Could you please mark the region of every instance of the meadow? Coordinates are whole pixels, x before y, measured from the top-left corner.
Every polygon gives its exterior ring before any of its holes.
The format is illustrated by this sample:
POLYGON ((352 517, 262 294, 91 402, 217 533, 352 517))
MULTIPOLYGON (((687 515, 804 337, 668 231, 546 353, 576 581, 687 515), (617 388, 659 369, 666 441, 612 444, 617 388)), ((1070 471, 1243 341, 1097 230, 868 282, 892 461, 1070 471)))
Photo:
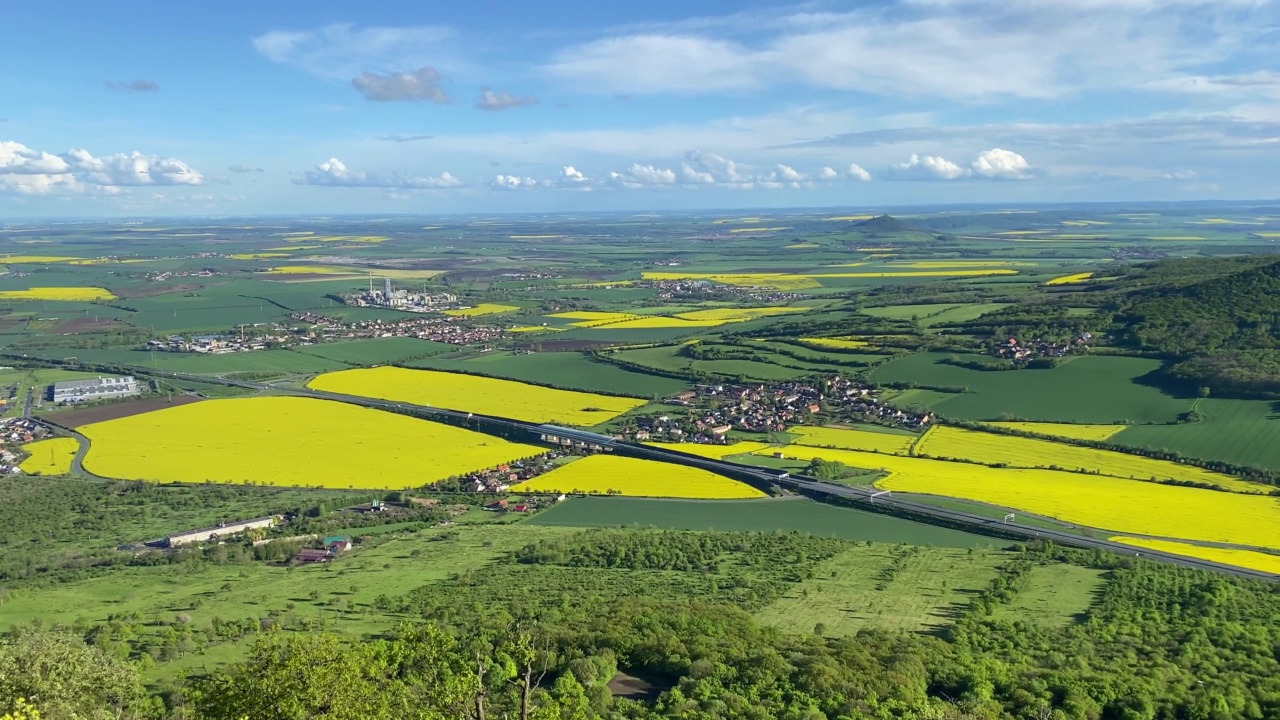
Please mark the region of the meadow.
POLYGON ((23 449, 31 455, 20 464, 21 470, 28 474, 51 475, 64 475, 71 472, 74 459, 80 448, 80 442, 74 438, 52 438, 28 444, 23 449))
POLYGON ((877 383, 912 383, 923 386, 963 388, 967 391, 932 401, 928 405, 939 413, 960 419, 980 421, 1003 420, 1096 424, 1164 423, 1174 421, 1191 407, 1191 400, 1173 396, 1156 386, 1139 382, 1143 378, 1156 372, 1162 365, 1158 360, 1116 356, 1090 356, 1073 358, 1056 368, 985 372, 944 363, 951 353, 918 353, 877 366, 870 378, 877 383))
POLYGON ((1139 425, 1128 428, 1113 437, 1112 442, 1138 447, 1179 453, 1185 456, 1223 461, 1245 466, 1254 466, 1280 472, 1280 442, 1276 442, 1280 432, 1280 404, 1272 400, 1244 400, 1217 398, 1206 398, 1195 401, 1195 408, 1201 419, 1196 422, 1168 425, 1139 425))
POLYGON ((1045 440, 984 432, 945 426, 937 426, 930 429, 915 446, 915 454, 937 458, 962 459, 989 465, 1025 468, 1045 468, 1092 473, 1137 480, 1176 481, 1212 485, 1242 493, 1266 493, 1268 487, 1189 465, 1124 453, 1077 446, 1045 440))
POLYGON ((788 431, 796 436, 793 442, 799 445, 855 450, 895 454, 908 454, 919 436, 914 434, 873 429, 797 426, 788 431))
POLYGON ((1013 554, 985 548, 975 552, 956 548, 927 548, 916 546, 876 544, 850 549, 818 565, 813 578, 795 585, 782 597, 755 614, 761 622, 795 634, 815 633, 820 626, 824 637, 852 636, 867 628, 884 628, 918 632, 936 632, 950 625, 967 608, 971 597, 986 587, 995 576, 997 568, 1012 559, 1013 554))
POLYGON ((538 477, 511 487, 512 492, 614 494, 642 497, 690 498, 714 500, 766 497, 765 493, 751 486, 705 470, 647 460, 607 455, 594 455, 571 462, 538 477))
POLYGON ((521 354, 505 351, 493 351, 485 353, 456 353, 407 362, 412 367, 483 375, 586 392, 619 393, 636 397, 662 398, 688 389, 688 383, 677 379, 638 372, 593 359, 581 352, 562 352, 550 351, 521 354))
POLYGON ((522 524, 564 527, 650 527, 666 529, 732 532, 796 532, 849 540, 909 544, 953 548, 976 548, 996 546, 1000 542, 991 538, 881 514, 821 503, 802 498, 710 501, 619 497, 569 498, 522 524))
POLYGON ((451 476, 488 468, 544 452, 544 448, 514 443, 472 431, 342 403, 302 398, 266 397, 207 401, 79 427, 92 443, 84 462, 86 470, 101 477, 158 482, 213 483, 252 483, 260 485, 370 489, 398 489, 420 487, 451 476))
POLYGON ((642 399, 608 396, 556 389, 506 380, 445 372, 388 367, 339 371, 318 376, 308 383, 308 387, 321 391, 427 405, 455 410, 513 418, 530 422, 592 426, 646 404, 642 399))

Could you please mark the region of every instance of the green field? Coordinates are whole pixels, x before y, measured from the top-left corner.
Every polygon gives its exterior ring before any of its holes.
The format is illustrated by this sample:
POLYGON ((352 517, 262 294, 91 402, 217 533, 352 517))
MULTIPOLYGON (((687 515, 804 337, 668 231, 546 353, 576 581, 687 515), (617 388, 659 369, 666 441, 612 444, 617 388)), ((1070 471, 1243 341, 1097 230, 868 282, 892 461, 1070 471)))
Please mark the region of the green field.
POLYGON ((1280 402, 1265 400, 1240 400, 1207 398, 1196 401, 1196 409, 1204 418, 1198 422, 1170 425, 1134 426, 1113 437, 1109 442, 1177 453, 1190 457, 1223 461, 1239 465, 1258 467, 1280 472, 1280 402))
POLYGON ((448 344, 407 337, 393 337, 333 342, 309 346, 297 347, 296 352, 352 365, 371 365, 400 363, 428 356, 456 350, 456 347, 448 344))
POLYGON ((71 352, 61 351, 42 351, 45 357, 63 359, 69 355, 83 362, 94 363, 117 364, 144 370, 150 369, 208 375, 222 375, 230 373, 245 372, 280 374, 313 374, 349 368, 347 363, 289 349, 268 350, 211 355, 207 354, 164 352, 124 349, 85 349, 71 352))
POLYGON ((641 373, 592 359, 581 352, 536 352, 532 354, 519 354, 508 352, 470 353, 462 357, 436 357, 408 362, 408 366, 415 367, 478 374, 589 392, 602 392, 656 398, 672 395, 688 388, 688 384, 677 379, 641 373))
POLYGON ((967 606, 971 596, 984 588, 994 575, 997 568, 1012 557, 1011 553, 987 549, 972 552, 953 548, 932 548, 872 544, 846 551, 820 565, 813 579, 802 582, 783 597, 755 615, 761 622, 795 633, 813 633, 817 624, 825 626, 823 636, 852 636, 864 628, 888 628, 920 632, 937 631, 951 624, 967 606))
POLYGON ((876 368, 870 376, 873 381, 881 383, 914 383, 926 386, 965 388, 967 392, 944 398, 931 398, 928 406, 945 416, 968 420, 997 420, 1009 418, 1037 421, 1089 423, 1158 423, 1173 422, 1192 405, 1190 400, 1175 397, 1152 385, 1140 384, 1137 380, 1158 370, 1161 362, 1140 358, 1113 356, 1075 357, 1054 369, 1032 370, 984 371, 959 367, 941 362, 952 355, 945 353, 921 353, 892 361, 876 368))
POLYGON ((1001 607, 997 613, 997 618, 1061 627, 1082 621, 1086 612, 1094 602, 1104 582, 1104 575, 1101 571, 1079 566, 1060 563, 1033 568, 1027 586, 1007 605, 1001 607))
POLYGON ((958 548, 999 546, 999 540, 868 512, 828 505, 807 500, 684 501, 618 497, 614 498, 574 498, 538 515, 528 522, 538 525, 574 527, 653 527, 666 529, 775 532, 802 532, 826 537, 892 543, 907 543, 958 548))

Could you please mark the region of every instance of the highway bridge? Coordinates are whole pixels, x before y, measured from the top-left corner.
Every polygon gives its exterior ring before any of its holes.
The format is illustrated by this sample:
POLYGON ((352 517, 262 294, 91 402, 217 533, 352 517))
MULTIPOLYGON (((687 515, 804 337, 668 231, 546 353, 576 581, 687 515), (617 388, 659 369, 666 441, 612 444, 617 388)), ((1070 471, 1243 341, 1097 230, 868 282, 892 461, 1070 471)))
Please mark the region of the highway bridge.
POLYGON ((612 450, 641 458, 701 468, 733 477, 751 477, 766 486, 771 485, 812 496, 840 497, 889 514, 941 521, 945 524, 1006 537, 1019 537, 1029 541, 1043 540, 1080 548, 1095 549, 1186 567, 1269 581, 1280 581, 1279 575, 1148 549, 1142 549, 1047 528, 1032 528, 960 511, 947 509, 920 502, 909 495, 879 491, 873 487, 848 486, 784 472, 698 456, 665 448, 620 441, 596 433, 424 405, 314 390, 288 388, 203 375, 152 370, 138 367, 126 370, 141 374, 233 386, 285 395, 337 401, 427 419, 441 419, 455 423, 473 423, 511 432, 524 431, 536 439, 546 435, 549 427, 583 441, 593 441, 608 445, 612 450))

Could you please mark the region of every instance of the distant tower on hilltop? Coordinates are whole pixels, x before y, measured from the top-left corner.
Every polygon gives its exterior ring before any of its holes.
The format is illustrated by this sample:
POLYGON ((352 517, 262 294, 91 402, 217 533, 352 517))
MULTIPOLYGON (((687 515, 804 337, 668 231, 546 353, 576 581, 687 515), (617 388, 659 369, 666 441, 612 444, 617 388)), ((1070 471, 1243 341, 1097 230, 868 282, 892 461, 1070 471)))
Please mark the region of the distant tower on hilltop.
POLYGON ((388 300, 392 297, 393 289, 392 279, 388 277, 384 279, 384 290, 385 296, 388 300))

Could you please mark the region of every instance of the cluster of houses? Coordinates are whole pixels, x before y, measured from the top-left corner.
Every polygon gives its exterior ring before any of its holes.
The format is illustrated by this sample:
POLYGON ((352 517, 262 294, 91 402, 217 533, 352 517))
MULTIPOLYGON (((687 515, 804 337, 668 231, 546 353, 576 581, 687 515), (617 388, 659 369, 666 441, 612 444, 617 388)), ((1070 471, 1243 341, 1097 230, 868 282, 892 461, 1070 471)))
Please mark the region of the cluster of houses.
POLYGON ((434 485, 439 489, 447 485, 460 491, 476 493, 499 493, 507 491, 511 486, 534 478, 557 467, 556 460, 566 455, 559 451, 550 451, 539 455, 467 474, 453 480, 441 480, 434 485))
POLYGON ((657 300, 676 300, 694 298, 701 300, 709 299, 730 300, 752 303, 781 303, 802 299, 807 296, 799 294, 782 292, 765 288, 750 288, 711 282, 706 280, 676 279, 656 281, 640 281, 633 283, 630 287, 641 287, 657 289, 657 300))
POLYGON ((375 286, 371 276, 368 291, 361 291, 347 295, 343 300, 346 304, 364 307, 380 307, 420 313, 435 312, 458 307, 458 296, 448 293, 429 293, 425 291, 418 293, 403 289, 396 289, 391 278, 384 278, 381 287, 375 286))
POLYGON ((308 312, 296 312, 290 315, 293 320, 311 325, 313 327, 295 330, 305 339, 314 342, 330 339, 343 339, 397 337, 411 337, 458 345, 488 343, 505 337, 506 331, 501 327, 472 326, 463 318, 447 316, 418 317, 392 320, 377 319, 347 323, 335 318, 308 312))
MULTIPOLYGON (((205 278, 217 275, 221 275, 222 273, 209 269, 201 269, 197 270, 173 271, 162 271, 147 273, 145 277, 150 281, 163 282, 174 278, 193 277, 205 278)), ((215 255, 206 255, 203 257, 212 257, 215 255)))
POLYGON ((1087 348, 1088 343, 1094 338, 1093 333, 1085 332, 1067 341, 1053 341, 1036 338, 1028 342, 1020 342, 1017 338, 1012 337, 995 345, 992 352, 996 357, 1009 360, 1015 363, 1021 363, 1040 358, 1059 358, 1064 357, 1074 350, 1087 348))
POLYGON ((13 418, 0 418, 0 473, 14 474, 20 471, 19 465, 21 461, 15 447, 44 438, 49 434, 48 429, 38 421, 30 418, 13 418))
POLYGON ((834 376, 820 379, 787 381, 770 385, 702 385, 667 399, 666 403, 688 408, 687 412, 636 418, 620 433, 619 438, 639 441, 666 440, 707 444, 729 444, 728 433, 733 430, 768 433, 785 431, 793 426, 816 424, 840 420, 857 420, 916 430, 926 427, 935 420, 931 414, 919 414, 896 408, 881 401, 876 390, 866 387, 849 377, 834 376))
POLYGON ((264 350, 288 344, 291 339, 289 334, 277 325, 265 323, 254 323, 255 333, 247 336, 242 325, 237 333, 223 333, 198 335, 189 337, 174 335, 161 340, 149 340, 145 349, 169 352, 207 354, 226 354, 264 350), (257 334, 256 329, 268 324, 272 329, 265 334, 257 334))
POLYGON ((294 564, 307 564, 324 563, 336 558, 352 548, 351 538, 344 536, 330 536, 323 539, 323 548, 308 548, 300 550, 293 558, 294 564))
POLYGON ((554 497, 532 497, 520 502, 513 502, 508 499, 500 499, 485 506, 485 510, 493 512, 507 512, 526 513, 533 512, 545 506, 549 506, 566 499, 566 494, 560 494, 554 497))

